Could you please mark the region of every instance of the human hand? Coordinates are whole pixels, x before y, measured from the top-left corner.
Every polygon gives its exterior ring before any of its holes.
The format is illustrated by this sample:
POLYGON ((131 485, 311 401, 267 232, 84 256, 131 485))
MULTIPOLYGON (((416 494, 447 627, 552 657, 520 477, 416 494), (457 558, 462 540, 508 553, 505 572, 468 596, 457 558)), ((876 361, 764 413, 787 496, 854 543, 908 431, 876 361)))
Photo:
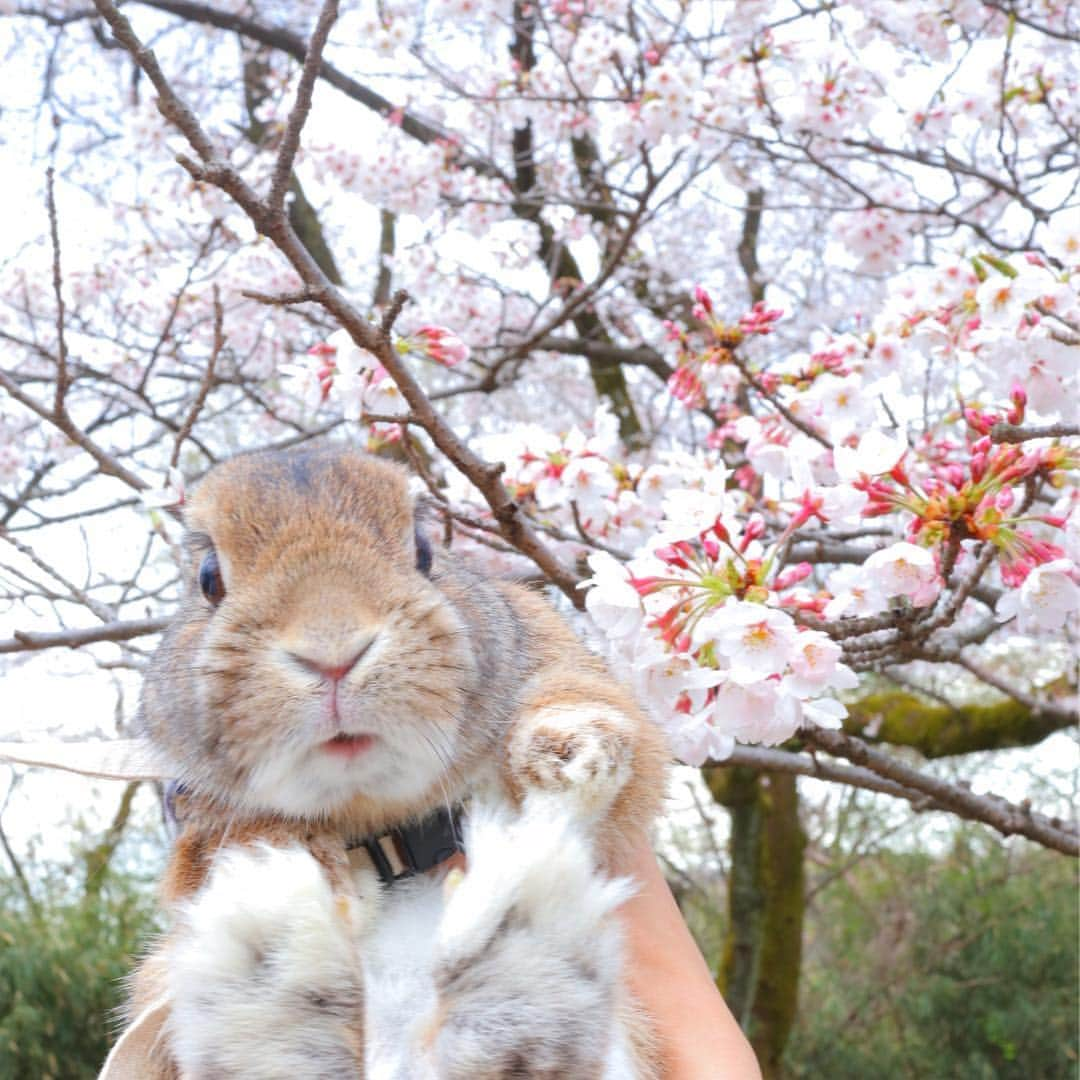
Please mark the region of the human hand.
POLYGON ((761 1080, 761 1073, 754 1052, 717 989, 706 964, 685 923, 659 867, 647 837, 641 836, 626 859, 614 869, 617 874, 631 876, 640 884, 638 893, 620 908, 627 943, 627 978, 636 999, 652 1016, 659 1041, 663 1080, 761 1080))

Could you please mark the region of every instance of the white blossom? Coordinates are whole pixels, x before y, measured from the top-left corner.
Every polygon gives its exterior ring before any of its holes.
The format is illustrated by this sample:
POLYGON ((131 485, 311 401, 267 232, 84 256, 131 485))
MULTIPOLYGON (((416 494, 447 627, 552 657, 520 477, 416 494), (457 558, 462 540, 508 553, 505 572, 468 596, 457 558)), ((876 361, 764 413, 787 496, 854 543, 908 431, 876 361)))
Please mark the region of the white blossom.
POLYGON ((906 542, 900 542, 873 553, 863 565, 866 577, 877 592, 887 597, 906 597, 913 606, 920 607, 933 603, 940 591, 941 584, 933 554, 928 550, 906 542))
POLYGON ((1018 628, 1024 633, 1058 630, 1080 609, 1080 587, 1077 583, 1078 568, 1070 559, 1057 559, 1034 567, 1028 574, 1020 588, 1004 592, 997 603, 996 614, 1000 621, 1016 618, 1018 628))

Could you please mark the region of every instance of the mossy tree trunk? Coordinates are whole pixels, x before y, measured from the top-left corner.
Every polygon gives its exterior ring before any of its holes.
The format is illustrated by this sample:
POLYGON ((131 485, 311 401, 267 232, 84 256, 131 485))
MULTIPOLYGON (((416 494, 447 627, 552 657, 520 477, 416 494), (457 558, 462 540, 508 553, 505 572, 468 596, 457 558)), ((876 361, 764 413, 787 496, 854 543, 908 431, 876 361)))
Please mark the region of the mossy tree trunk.
POLYGON ((802 945, 802 929, 805 897, 803 859, 806 840, 799 817, 796 778, 788 774, 760 773, 750 769, 713 766, 703 772, 713 797, 731 812, 729 903, 729 930, 717 983, 753 1046, 766 1079, 779 1076, 781 1058, 796 1014, 802 945))
MULTIPOLYGON (((783 1051, 796 1015, 805 899, 803 852, 807 841, 799 820, 796 778, 789 774, 761 773, 749 768, 717 765, 705 767, 702 774, 714 799, 729 810, 731 821, 727 937, 717 982, 729 1005, 753 1045, 766 1078, 780 1077, 783 1051)), ((849 703, 845 730, 873 741, 914 748, 929 758, 1035 744, 1065 725, 1058 713, 1049 714, 1011 700, 953 706, 900 689, 882 689, 849 703)), ((1040 687, 1038 693, 1051 698, 1076 690, 1071 685, 1040 687)))
MULTIPOLYGON (((915 748, 928 759, 982 751, 1034 745, 1054 732, 1074 723, 1076 719, 1058 710, 1042 711, 1006 697, 987 703, 945 704, 902 689, 884 689, 865 695, 849 705, 844 730, 872 741, 915 748)), ((1071 696, 1077 689, 1066 680, 1062 684, 1037 688, 1037 697, 1071 696)))

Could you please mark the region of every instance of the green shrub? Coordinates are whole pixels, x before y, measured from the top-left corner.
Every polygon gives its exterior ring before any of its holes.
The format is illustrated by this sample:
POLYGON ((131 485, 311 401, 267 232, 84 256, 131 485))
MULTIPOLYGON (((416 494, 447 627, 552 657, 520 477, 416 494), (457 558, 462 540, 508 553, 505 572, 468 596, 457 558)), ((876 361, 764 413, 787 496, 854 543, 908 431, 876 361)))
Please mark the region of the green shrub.
POLYGON ((96 1077, 115 1033, 114 1012, 123 1000, 123 981, 154 928, 153 892, 139 879, 110 873, 97 892, 77 896, 54 880, 40 887, 35 910, 18 891, 12 878, 0 878, 0 1077, 39 1080, 80 1080, 96 1077))
POLYGON ((1053 1080, 1077 1075, 1078 868, 1070 858, 1022 844, 1004 845, 963 830, 947 856, 887 853, 865 860, 822 891, 808 920, 799 1014, 785 1057, 786 1071, 794 1077, 864 1078, 868 1077, 957 1078, 964 1080, 1053 1080))

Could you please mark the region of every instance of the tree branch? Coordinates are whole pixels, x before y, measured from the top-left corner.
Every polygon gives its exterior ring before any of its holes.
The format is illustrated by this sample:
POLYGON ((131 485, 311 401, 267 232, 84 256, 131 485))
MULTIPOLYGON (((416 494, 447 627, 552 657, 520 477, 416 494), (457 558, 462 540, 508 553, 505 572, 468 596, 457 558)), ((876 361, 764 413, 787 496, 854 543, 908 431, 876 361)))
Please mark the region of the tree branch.
MULTIPOLYGON (((532 559, 545 574, 580 610, 584 605, 576 573, 563 566, 524 517, 500 478, 504 465, 489 465, 472 452, 438 413, 393 346, 386 318, 378 329, 335 287, 296 235, 285 215, 274 212, 217 152, 190 108, 180 99, 161 70, 151 50, 145 48, 111 0, 94 0, 95 6, 154 86, 159 96, 159 109, 184 135, 205 164, 201 165, 180 157, 180 163, 196 178, 220 188, 246 212, 258 231, 272 241, 325 310, 335 318, 358 346, 374 354, 396 383, 411 408, 412 420, 423 428, 438 448, 483 494, 503 536, 521 553, 532 559)), ((315 41, 312 52, 317 56, 321 44, 315 41)), ((305 55, 305 67, 317 61, 305 55)))
POLYGON ((1001 422, 992 426, 990 433, 992 441, 996 443, 1018 443, 1035 439, 1080 436, 1080 426, 1062 423, 1046 425, 1039 427, 1027 427, 1001 422))
POLYGON ((1004 835, 1021 835, 1045 846, 1075 856, 1080 854, 1080 839, 1075 828, 1056 819, 1049 819, 992 794, 978 795, 967 788, 930 776, 869 746, 859 739, 844 733, 811 725, 802 725, 797 736, 807 743, 838 757, 846 758, 864 770, 876 775, 926 798, 940 808, 969 819, 985 823, 1004 835))
POLYGON ((15 631, 12 638, 0 641, 0 654, 36 651, 59 647, 74 648, 99 642, 120 642, 161 632, 169 623, 169 619, 160 617, 106 623, 100 626, 47 632, 27 632, 15 631))

